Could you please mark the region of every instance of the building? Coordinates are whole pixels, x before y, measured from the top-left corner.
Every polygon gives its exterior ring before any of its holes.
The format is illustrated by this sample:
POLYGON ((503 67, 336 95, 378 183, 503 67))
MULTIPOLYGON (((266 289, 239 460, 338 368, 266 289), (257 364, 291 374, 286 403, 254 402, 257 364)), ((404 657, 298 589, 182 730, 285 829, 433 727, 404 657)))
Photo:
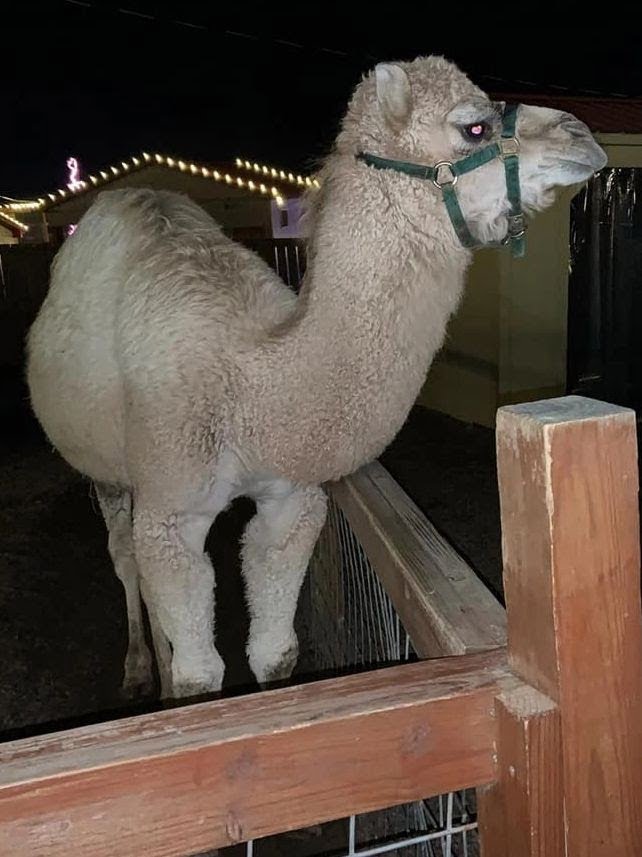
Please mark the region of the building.
POLYGON ((18 244, 23 236, 28 232, 28 228, 25 223, 18 219, 12 211, 0 209, 0 245, 9 245, 18 244))
POLYGON ((7 201, 0 208, 0 227, 11 233, 13 239, 26 243, 47 243, 60 244, 89 207, 98 193, 104 189, 143 187, 178 191, 186 194, 207 210, 232 238, 242 241, 270 238, 298 238, 300 233, 299 221, 300 197, 306 189, 318 186, 316 179, 238 158, 233 164, 222 163, 205 165, 169 156, 145 153, 129 158, 83 178, 73 173, 67 186, 32 200, 7 201))

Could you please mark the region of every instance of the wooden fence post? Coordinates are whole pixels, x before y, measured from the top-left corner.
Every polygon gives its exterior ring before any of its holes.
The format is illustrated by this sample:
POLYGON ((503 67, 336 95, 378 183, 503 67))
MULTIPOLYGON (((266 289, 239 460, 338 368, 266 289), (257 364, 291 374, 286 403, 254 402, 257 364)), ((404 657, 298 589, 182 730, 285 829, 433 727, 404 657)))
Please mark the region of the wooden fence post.
POLYGON ((498 697, 498 782, 480 795, 480 823, 483 857, 631 857, 642 853, 642 627, 640 597, 640 547, 635 413, 629 410, 580 397, 571 397, 503 408, 498 414, 497 439, 510 664, 516 675, 530 684, 538 697, 521 704, 498 697))

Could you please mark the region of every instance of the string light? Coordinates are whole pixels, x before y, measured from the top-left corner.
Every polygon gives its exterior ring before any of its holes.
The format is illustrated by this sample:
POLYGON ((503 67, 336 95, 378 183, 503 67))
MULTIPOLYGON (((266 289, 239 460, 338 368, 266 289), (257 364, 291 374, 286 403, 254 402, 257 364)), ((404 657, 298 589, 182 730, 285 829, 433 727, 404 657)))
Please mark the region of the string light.
MULTIPOLYGON (((69 158, 67 164, 70 171, 67 189, 62 188, 36 200, 21 200, 0 205, 0 213, 7 217, 6 212, 35 212, 85 191, 91 190, 113 181, 124 174, 145 168, 150 165, 157 165, 190 173, 263 195, 271 195, 279 206, 285 204, 285 196, 280 188, 274 185, 269 186, 228 172, 222 173, 217 170, 157 153, 142 152, 138 155, 120 162, 118 166, 112 165, 94 175, 89 175, 87 182, 78 178, 78 161, 74 158, 69 158)), ((238 168, 249 170, 260 176, 280 180, 287 180, 300 186, 319 186, 318 181, 309 177, 295 176, 291 173, 286 177, 285 173, 275 168, 257 164, 237 158, 234 163, 238 168)), ((15 224, 26 231, 27 227, 16 220, 15 224)))
POLYGON ((0 219, 8 223, 18 229, 23 233, 29 231, 29 226, 23 223, 16 218, 9 214, 4 211, 0 211, 0 219))
POLYGON ((274 167, 254 162, 237 157, 235 160, 235 164, 238 168, 259 173, 265 176, 270 176, 275 179, 280 179, 300 187, 305 186, 312 188, 320 188, 320 182, 312 176, 308 176, 296 175, 291 172, 287 173, 274 167))
POLYGON ((40 200, 15 202, 4 204, 6 205, 1 206, 2 209, 14 212, 29 212, 37 210, 44 204, 44 200, 40 200))

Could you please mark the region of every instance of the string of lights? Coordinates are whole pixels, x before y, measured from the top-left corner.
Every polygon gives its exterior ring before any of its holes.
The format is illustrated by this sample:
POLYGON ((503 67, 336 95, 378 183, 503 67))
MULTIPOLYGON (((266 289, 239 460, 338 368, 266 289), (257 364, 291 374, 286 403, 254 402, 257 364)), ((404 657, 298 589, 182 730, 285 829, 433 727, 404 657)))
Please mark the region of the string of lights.
POLYGON ((0 222, 5 222, 14 227, 18 229, 23 233, 29 231, 29 226, 23 223, 13 216, 5 211, 0 211, 0 222))
MULTIPOLYGON (((111 182, 129 173, 154 165, 161 166, 220 182, 273 198, 279 207, 283 205, 287 194, 284 189, 271 182, 286 182, 301 188, 319 188, 321 183, 315 178, 299 175, 238 158, 235 162, 237 168, 252 172, 255 178, 249 178, 189 161, 157 153, 143 152, 88 176, 86 180, 79 177, 77 160, 70 158, 68 162, 70 169, 70 181, 65 188, 60 188, 34 200, 12 200, 0 205, 0 210, 8 218, 16 214, 43 210, 62 201, 111 182)), ((15 226, 27 228, 13 217, 15 226)))
POLYGON ((256 174, 282 180, 298 186, 311 187, 320 188, 320 183, 315 177, 298 175, 295 176, 292 172, 287 172, 283 170, 249 161, 243 158, 237 157, 235 163, 238 168, 253 172, 256 174))

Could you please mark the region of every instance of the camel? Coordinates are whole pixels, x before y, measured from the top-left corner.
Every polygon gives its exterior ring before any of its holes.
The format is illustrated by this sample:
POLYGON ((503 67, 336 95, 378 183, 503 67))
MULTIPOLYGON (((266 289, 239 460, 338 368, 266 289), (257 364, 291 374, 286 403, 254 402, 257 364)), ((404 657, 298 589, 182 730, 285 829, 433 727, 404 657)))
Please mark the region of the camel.
POLYGON ((71 465, 94 482, 108 531, 108 549, 125 591, 130 639, 124 667, 124 687, 133 693, 150 686, 151 656, 144 641, 141 596, 147 609, 164 697, 180 697, 220 691, 225 670, 214 637, 215 574, 203 546, 214 518, 239 495, 254 498, 257 510, 243 537, 242 568, 251 622, 247 651, 250 667, 261 686, 290 676, 299 653, 294 620, 300 588, 326 514, 325 482, 336 480, 379 456, 403 425, 460 299, 474 245, 522 242, 525 216, 552 203, 555 187, 580 184, 605 165, 606 158, 586 126, 569 114, 521 104, 517 110, 493 102, 454 65, 441 57, 421 57, 409 62, 379 64, 356 85, 335 144, 319 173, 321 189, 310 194, 308 264, 301 292, 296 297, 258 256, 226 237, 207 213, 183 195, 143 188, 100 193, 53 261, 50 291, 28 336, 28 381, 33 409, 53 445, 71 465))

